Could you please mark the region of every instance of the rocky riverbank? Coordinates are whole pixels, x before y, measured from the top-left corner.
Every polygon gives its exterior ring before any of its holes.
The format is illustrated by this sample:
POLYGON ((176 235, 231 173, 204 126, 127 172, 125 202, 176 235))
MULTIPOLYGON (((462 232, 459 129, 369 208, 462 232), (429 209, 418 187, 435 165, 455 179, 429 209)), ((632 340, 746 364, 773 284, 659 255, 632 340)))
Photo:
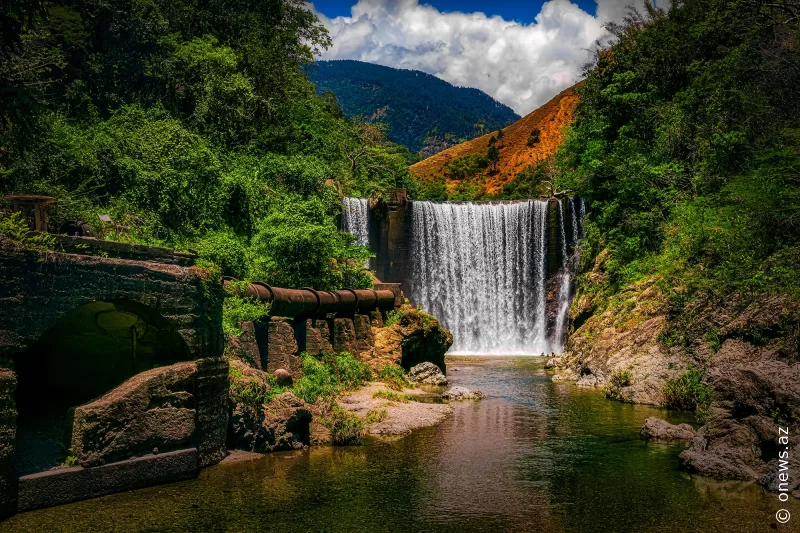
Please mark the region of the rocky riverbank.
MULTIPOLYGON (((676 305, 674 295, 682 292, 682 287, 666 287, 659 278, 650 278, 630 286, 609 298, 599 289, 606 280, 604 269, 607 253, 600 253, 592 270, 583 275, 582 286, 569 314, 574 328, 565 354, 548 362, 554 381, 572 381, 579 385, 603 388, 608 397, 626 402, 698 409, 698 419, 702 426, 681 456, 681 465, 689 471, 718 478, 755 480, 771 490, 778 490, 784 447, 779 440, 779 427, 793 436, 800 432, 800 358, 798 347, 800 303, 786 296, 763 296, 746 302, 734 294, 723 300, 700 294, 676 305)), ((792 472, 800 471, 800 457, 793 453, 789 466, 792 472)), ((800 479, 793 475, 788 488, 799 496, 800 479)))
MULTIPOLYGON (((282 368, 269 373, 256 367, 257 358, 242 352, 247 345, 247 331, 255 328, 244 327, 244 338, 230 338, 230 419, 227 444, 229 449, 263 453, 282 450, 300 449, 309 446, 335 443, 342 426, 362 436, 403 436, 419 428, 437 425, 453 410, 444 400, 446 385, 444 354, 452 343, 452 337, 435 318, 406 304, 399 310, 373 319, 369 338, 374 339, 369 347, 353 354, 349 360, 360 362, 364 373, 379 381, 365 381, 354 390, 336 391, 335 387, 311 402, 301 399, 307 392, 308 383, 303 381, 303 365, 294 365, 291 371, 282 368)), ((480 393, 468 391, 453 399, 480 399, 480 393)), ((332 357, 331 353, 319 355, 323 361, 332 357)), ((330 375, 331 381, 342 377, 330 375)))

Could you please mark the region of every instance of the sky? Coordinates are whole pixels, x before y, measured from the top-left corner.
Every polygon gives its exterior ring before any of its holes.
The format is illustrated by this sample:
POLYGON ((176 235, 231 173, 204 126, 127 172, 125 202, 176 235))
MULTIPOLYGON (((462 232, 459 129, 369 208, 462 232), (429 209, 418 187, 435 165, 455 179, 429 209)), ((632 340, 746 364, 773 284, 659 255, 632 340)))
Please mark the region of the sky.
MULTIPOLYGON (((308 3, 329 30, 333 45, 321 54, 320 59, 354 59, 393 67, 425 71, 455 85, 479 88, 524 116, 581 79, 583 65, 589 61, 597 42, 609 39, 603 24, 622 18, 631 4, 641 8, 643 0, 402 0, 313 0, 308 3)), ((665 8, 667 0, 662 0, 657 5, 665 8)))

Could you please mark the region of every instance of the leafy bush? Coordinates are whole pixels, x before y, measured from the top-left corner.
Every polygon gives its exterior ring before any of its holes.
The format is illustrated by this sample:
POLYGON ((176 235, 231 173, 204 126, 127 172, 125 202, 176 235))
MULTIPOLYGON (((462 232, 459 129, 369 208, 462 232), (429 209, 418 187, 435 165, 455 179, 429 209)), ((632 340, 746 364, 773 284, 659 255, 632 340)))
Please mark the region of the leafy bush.
POLYGON ((385 383, 390 388, 397 390, 403 390, 404 388, 412 386, 408 381, 402 367, 394 365, 385 365, 379 369, 379 380, 385 383))
POLYGON ((303 353, 301 355, 302 361, 303 377, 296 381, 294 385, 293 391, 296 396, 308 403, 314 403, 320 398, 332 397, 339 391, 339 386, 338 381, 330 366, 310 355, 303 353))
POLYGON ((257 223, 257 232, 252 239, 253 278, 266 281, 277 286, 294 287, 310 286, 322 290, 332 290, 345 286, 356 288, 369 288, 372 284, 369 276, 363 272, 363 265, 371 255, 365 247, 355 246, 353 236, 337 229, 333 216, 323 199, 313 197, 307 199, 293 195, 288 195, 272 203, 266 216, 257 223))
POLYGON ((686 372, 682 374, 677 378, 672 380, 668 380, 664 387, 665 402, 665 406, 675 409, 688 410, 695 410, 699 422, 703 423, 713 398, 713 390, 702 381, 702 371, 693 367, 689 367, 686 372))
POLYGON ((341 354, 332 358, 326 355, 326 360, 331 367, 338 380, 341 389, 346 390, 355 390, 372 379, 372 372, 369 366, 365 363, 356 359, 349 352, 342 352, 341 354))
POLYGON ((611 398, 618 398, 621 389, 630 385, 632 377, 630 369, 626 369, 624 370, 618 370, 612 373, 605 387, 605 395, 611 398))
POLYGON ((384 327, 390 327, 395 324, 399 323, 403 316, 403 312, 399 310, 392 310, 387 313, 387 317, 384 323, 384 327))
MULTIPOLYGON (((223 331, 226 335, 237 336, 242 335, 243 331, 239 327, 239 322, 250 321, 257 321, 269 315, 271 304, 259 301, 248 296, 239 296, 230 290, 223 301, 222 316, 222 321, 223 331)), ((241 283, 239 287, 240 294, 244 294, 246 283, 241 283)))
POLYGON ((363 438, 365 431, 363 421, 356 415, 338 406, 334 406, 330 412, 324 417, 324 424, 330 432, 331 436, 331 441, 333 445, 342 446, 359 445, 363 444, 363 438))
POLYGON ((52 250, 55 245, 55 240, 51 234, 43 233, 29 237, 27 234, 30 230, 21 213, 16 212, 7 217, 0 212, 0 234, 5 235, 8 239, 17 243, 27 249, 42 251, 52 250))
POLYGON ((247 244, 244 239, 236 235, 229 229, 224 229, 208 233, 193 245, 198 253, 199 258, 213 263, 219 266, 225 275, 245 279, 249 277, 249 264, 247 254, 247 244))
POLYGON ((371 379, 372 375, 369 366, 345 352, 339 355, 326 351, 321 360, 307 354, 301 354, 304 376, 295 383, 294 390, 295 395, 309 403, 314 403, 320 398, 331 398, 342 391, 353 390, 358 388, 371 379))

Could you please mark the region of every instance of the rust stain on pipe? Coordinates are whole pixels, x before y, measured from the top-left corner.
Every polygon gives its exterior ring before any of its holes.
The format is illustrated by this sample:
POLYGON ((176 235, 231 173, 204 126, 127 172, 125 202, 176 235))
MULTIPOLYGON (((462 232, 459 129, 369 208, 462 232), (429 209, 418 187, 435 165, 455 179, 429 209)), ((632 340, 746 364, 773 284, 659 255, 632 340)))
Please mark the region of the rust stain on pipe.
MULTIPOLYGON (((345 289, 334 291, 317 291, 311 288, 291 289, 273 287, 262 282, 254 282, 249 284, 245 292, 248 296, 272 304, 270 315, 277 316, 304 317, 319 314, 350 312, 364 312, 378 309, 386 311, 394 308, 395 298, 394 293, 389 290, 359 289, 345 289)), ((233 287, 227 279, 224 284, 229 287, 233 287)), ((236 293, 240 293, 239 289, 234 289, 236 293)))

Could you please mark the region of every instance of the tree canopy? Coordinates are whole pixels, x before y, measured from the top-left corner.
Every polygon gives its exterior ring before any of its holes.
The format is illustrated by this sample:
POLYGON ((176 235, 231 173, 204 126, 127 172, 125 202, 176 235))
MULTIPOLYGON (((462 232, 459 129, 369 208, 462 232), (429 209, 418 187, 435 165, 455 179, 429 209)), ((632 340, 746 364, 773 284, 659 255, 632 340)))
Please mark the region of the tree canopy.
POLYGON ((330 287, 370 284, 361 271, 365 250, 354 246, 350 235, 336 230, 335 217, 342 208, 338 191, 355 195, 378 194, 407 180, 407 154, 385 141, 382 128, 346 119, 334 97, 318 95, 303 70, 316 52, 331 44, 327 32, 302 0, 196 0, 9 0, 0 9, 0 191, 49 194, 59 198, 49 214, 53 232, 65 221, 79 219, 99 227, 97 213, 105 213, 125 228, 113 238, 199 250, 201 256, 219 263, 230 276, 258 277, 276 285, 330 287))

